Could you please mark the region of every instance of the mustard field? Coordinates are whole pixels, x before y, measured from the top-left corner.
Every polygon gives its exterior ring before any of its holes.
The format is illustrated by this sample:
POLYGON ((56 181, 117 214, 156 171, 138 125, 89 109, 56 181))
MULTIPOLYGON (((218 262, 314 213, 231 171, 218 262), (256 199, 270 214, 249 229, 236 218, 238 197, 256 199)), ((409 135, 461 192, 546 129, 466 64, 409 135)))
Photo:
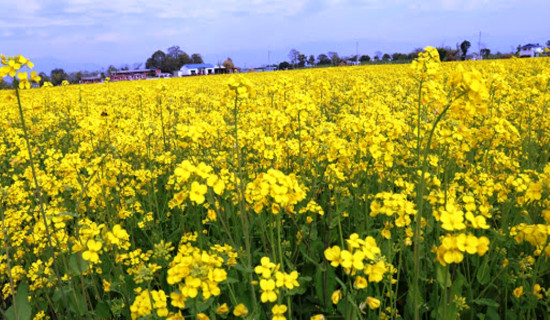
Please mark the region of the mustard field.
POLYGON ((550 58, 441 63, 436 49, 428 47, 412 64, 345 67, 262 73, 29 88, 38 77, 23 71, 33 63, 22 57, 2 57, 0 75, 19 79, 19 88, 0 91, 0 253, 0 319, 278 319, 549 319, 550 308, 550 58))

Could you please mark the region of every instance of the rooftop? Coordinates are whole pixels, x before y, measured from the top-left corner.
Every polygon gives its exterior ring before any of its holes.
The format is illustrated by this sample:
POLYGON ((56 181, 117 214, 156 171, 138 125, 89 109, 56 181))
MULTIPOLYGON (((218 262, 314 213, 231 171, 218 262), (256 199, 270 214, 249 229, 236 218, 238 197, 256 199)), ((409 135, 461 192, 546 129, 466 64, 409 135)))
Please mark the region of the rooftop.
POLYGON ((205 63, 201 63, 203 64, 186 64, 181 68, 185 67, 189 69, 209 68, 213 68, 215 67, 211 64, 205 63))

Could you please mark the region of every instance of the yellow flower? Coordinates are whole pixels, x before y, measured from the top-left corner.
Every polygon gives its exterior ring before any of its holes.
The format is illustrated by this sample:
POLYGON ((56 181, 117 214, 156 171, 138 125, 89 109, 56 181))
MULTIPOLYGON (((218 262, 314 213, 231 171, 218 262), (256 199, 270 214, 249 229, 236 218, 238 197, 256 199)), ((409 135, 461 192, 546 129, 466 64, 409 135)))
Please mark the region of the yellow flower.
POLYGON ((260 263, 261 261, 261 265, 255 267, 255 273, 261 275, 261 277, 266 278, 270 278, 273 270, 276 266, 275 264, 270 261, 269 257, 262 257, 260 263))
POLYGON ((196 204, 200 204, 204 203, 205 199, 205 196, 204 196, 207 192, 207 186, 194 181, 191 186, 191 190, 189 196, 190 200, 196 203, 196 204))
POLYGON ((274 305, 272 308, 273 317, 271 318, 274 320, 285 320, 286 318, 283 314, 287 312, 287 306, 285 305, 274 305))
POLYGON ((293 271, 289 274, 281 272, 277 272, 275 275, 276 281, 276 286, 279 287, 283 287, 283 286, 290 290, 294 288, 299 286, 299 284, 297 280, 298 278, 298 273, 297 271, 293 271))
POLYGON ((84 251, 82 256, 84 260, 89 261, 95 264, 99 263, 100 262, 98 253, 101 249, 102 248, 102 244, 101 242, 91 239, 89 240, 88 240, 86 245, 88 249, 87 251, 84 251))
POLYGON ((331 266, 336 267, 338 267, 341 263, 342 262, 341 257, 341 251, 340 247, 336 246, 331 247, 333 248, 328 248, 324 251, 324 255, 327 260, 331 262, 331 266))
POLYGON ((109 292, 110 291, 111 283, 108 281, 104 279, 102 279, 103 287, 105 292, 109 292))
POLYGON ((246 306, 243 304, 241 303, 237 305, 234 310, 233 313, 236 317, 246 317, 248 314, 248 310, 246 306))
POLYGON ((203 313, 199 313, 198 315, 197 313, 197 319, 200 320, 210 320, 210 319, 207 315, 203 313))
POLYGON ((228 305, 227 307, 227 303, 225 303, 221 305, 217 308, 216 313, 220 315, 227 313, 229 310, 228 305))
POLYGON ((518 287, 513 290, 513 294, 516 298, 520 298, 523 295, 524 291, 523 286, 519 286, 521 287, 518 287))
POLYGON ((352 255, 352 253, 344 249, 341 253, 342 267, 346 268, 347 269, 351 269, 352 267, 357 270, 362 270, 364 267, 363 259, 365 258, 365 254, 361 251, 355 251, 352 255))
POLYGON ((333 292, 331 296, 331 300, 333 304, 338 304, 338 303, 342 298, 342 294, 341 290, 337 290, 333 292))
POLYGON ((272 279, 261 279, 260 282, 260 287, 262 292, 261 297, 262 304, 263 303, 269 302, 273 302, 277 301, 277 292, 275 289, 275 281, 272 279))
POLYGON ((368 284, 366 279, 364 277, 360 276, 356 276, 355 278, 354 287, 357 289, 362 289, 366 288, 368 284))
POLYGON ((375 309, 379 308, 380 304, 381 304, 380 300, 377 299, 372 297, 367 297, 365 302, 366 302, 370 309, 374 310, 375 309))

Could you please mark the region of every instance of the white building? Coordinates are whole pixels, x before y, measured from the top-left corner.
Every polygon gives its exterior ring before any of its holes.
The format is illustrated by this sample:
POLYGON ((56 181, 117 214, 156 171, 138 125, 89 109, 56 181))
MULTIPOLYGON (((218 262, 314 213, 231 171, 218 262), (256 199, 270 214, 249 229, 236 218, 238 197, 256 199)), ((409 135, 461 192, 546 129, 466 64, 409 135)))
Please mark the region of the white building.
POLYGON ((201 75, 205 75, 214 74, 214 67, 212 64, 208 64, 202 63, 204 64, 187 64, 182 66, 180 70, 176 72, 176 76, 180 77, 182 76, 201 75))
POLYGON ((522 57, 535 57, 540 56, 543 52, 544 48, 538 44, 528 44, 520 47, 519 56, 522 57))

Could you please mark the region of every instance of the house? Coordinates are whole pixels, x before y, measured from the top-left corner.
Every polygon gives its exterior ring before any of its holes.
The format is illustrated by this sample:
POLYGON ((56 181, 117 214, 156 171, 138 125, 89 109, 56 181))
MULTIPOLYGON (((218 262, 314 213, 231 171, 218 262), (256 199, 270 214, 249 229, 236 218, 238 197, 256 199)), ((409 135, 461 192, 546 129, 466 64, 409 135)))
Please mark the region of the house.
POLYGON ((101 76, 97 75, 99 76, 87 77, 82 77, 79 82, 81 84, 97 83, 101 83, 103 81, 101 77, 101 76))
POLYGON ((140 69, 138 70, 128 70, 112 71, 110 74, 110 81, 133 80, 145 79, 156 76, 158 78, 161 73, 161 69, 140 69))
POLYGON ((180 76, 202 75, 207 75, 214 74, 214 66, 211 64, 201 63, 203 64, 187 64, 183 65, 181 69, 177 72, 177 76, 182 77, 180 76))
POLYGON ((544 48, 537 43, 538 44, 528 44, 520 47, 519 53, 519 57, 536 57, 540 56, 543 52, 544 48))

